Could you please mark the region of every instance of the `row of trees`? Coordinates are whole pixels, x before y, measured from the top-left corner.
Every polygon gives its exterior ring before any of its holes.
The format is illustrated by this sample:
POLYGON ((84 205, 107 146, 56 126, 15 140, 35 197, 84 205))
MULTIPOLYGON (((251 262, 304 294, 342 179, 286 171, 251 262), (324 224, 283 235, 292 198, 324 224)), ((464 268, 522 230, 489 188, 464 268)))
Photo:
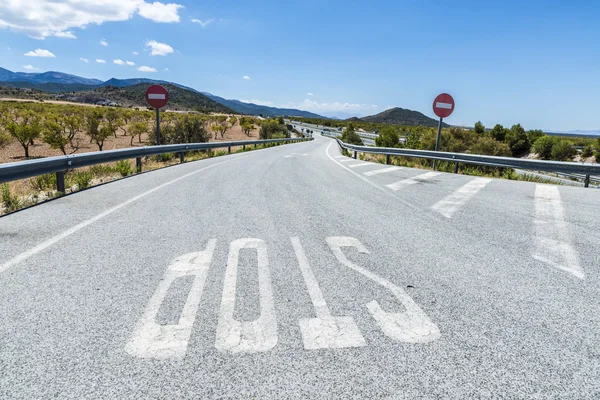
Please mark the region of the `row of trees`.
MULTIPOLYGON (((149 141, 154 142, 155 118, 153 111, 110 108, 100 108, 30 103, 1 103, 0 108, 0 149, 15 140, 23 147, 25 158, 30 158, 30 147, 40 141, 47 144, 52 148, 60 150, 65 155, 77 152, 86 136, 101 152, 107 139, 120 135, 131 137, 130 146, 136 137, 141 144, 143 134, 149 134, 149 141)), ((258 121, 254 118, 219 115, 168 113, 161 113, 161 130, 166 143, 177 143, 178 137, 186 137, 204 138, 204 133, 199 133, 198 128, 201 124, 204 132, 210 136, 202 142, 210 139, 211 132, 216 140, 219 135, 222 140, 228 130, 239 122, 243 132, 249 137, 258 121), (174 131, 183 127, 185 132, 179 134, 174 131)))
MULTIPOLYGON (((452 127, 442 130, 440 150, 452 152, 480 154, 487 155, 520 157, 530 152, 536 153, 540 158, 563 161, 570 160, 577 154, 577 150, 572 140, 567 138, 546 135, 540 130, 531 130, 527 131, 519 124, 514 125, 510 128, 506 128, 499 124, 487 131, 481 122, 477 122, 472 130, 456 127, 452 127)), ((395 126, 387 125, 379 131, 379 136, 376 140, 376 145, 383 147, 403 147, 417 149, 434 150, 438 131, 434 128, 416 127, 408 129, 408 132, 395 126), (400 138, 403 133, 406 138, 405 142, 400 144, 400 138)), ((582 152, 582 157, 590 157, 595 154, 596 160, 600 163, 600 138, 593 144, 588 142, 582 152)), ((350 122, 347 126, 353 126, 350 122)))

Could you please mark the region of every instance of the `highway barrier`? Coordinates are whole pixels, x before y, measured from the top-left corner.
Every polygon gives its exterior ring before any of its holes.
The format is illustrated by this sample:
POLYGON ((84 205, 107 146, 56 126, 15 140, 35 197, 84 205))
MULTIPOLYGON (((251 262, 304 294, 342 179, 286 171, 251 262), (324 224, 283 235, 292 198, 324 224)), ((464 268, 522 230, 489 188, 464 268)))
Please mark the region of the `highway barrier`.
POLYGON ((105 151, 101 151, 53 157, 0 164, 0 183, 37 176, 52 173, 56 174, 58 192, 65 192, 64 181, 64 175, 68 170, 105 163, 136 158, 137 171, 141 173, 142 157, 171 153, 178 154, 182 163, 185 157, 185 152, 192 151, 222 148, 227 148, 230 154, 232 147, 241 147, 245 149, 248 145, 283 144, 313 140, 313 138, 287 138, 285 139, 277 139, 225 142, 199 143, 152 146, 105 151))
POLYGON ((398 156, 418 158, 441 161, 454 162, 454 172, 457 173, 460 164, 507 168, 514 168, 567 174, 575 176, 579 175, 584 178, 584 186, 588 188, 591 176, 600 176, 600 164, 588 164, 573 162, 565 162, 525 159, 471 154, 409 149, 403 148, 387 148, 381 147, 361 146, 344 143, 339 138, 331 137, 336 140, 340 148, 353 152, 353 157, 356 158, 358 153, 366 153, 386 155, 386 163, 390 164, 390 156, 398 156))

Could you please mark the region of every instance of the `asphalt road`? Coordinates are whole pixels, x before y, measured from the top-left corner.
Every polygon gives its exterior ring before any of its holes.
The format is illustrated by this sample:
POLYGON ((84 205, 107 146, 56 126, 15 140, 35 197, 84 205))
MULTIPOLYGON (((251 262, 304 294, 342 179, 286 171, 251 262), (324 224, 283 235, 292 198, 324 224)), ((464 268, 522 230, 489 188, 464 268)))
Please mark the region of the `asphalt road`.
POLYGON ((103 185, 0 218, 0 399, 192 399, 489 398, 600 399, 600 264, 598 212, 600 190, 541 185, 370 164, 341 156, 333 141, 318 135, 314 141, 188 163, 103 185))

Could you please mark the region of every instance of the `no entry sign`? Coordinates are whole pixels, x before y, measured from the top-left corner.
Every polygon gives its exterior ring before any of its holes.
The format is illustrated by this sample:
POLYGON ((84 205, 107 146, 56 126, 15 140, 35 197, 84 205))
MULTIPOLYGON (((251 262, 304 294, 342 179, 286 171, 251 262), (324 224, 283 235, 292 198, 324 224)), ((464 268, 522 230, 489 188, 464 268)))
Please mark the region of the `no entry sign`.
POLYGON ((454 104, 455 106, 454 100, 451 95, 446 93, 442 93, 436 97, 433 103, 433 110, 436 115, 441 118, 445 118, 451 115, 454 109, 454 104))
POLYGON ((151 85, 146 91, 146 100, 149 105, 154 108, 159 109, 165 106, 168 102, 168 92, 163 86, 159 85, 151 85))

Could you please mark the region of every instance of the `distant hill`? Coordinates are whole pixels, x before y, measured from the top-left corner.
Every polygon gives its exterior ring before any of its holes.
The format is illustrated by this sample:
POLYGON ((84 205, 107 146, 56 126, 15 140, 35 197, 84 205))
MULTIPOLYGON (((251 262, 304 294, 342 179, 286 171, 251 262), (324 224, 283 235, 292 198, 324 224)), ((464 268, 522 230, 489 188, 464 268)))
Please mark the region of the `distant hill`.
MULTIPOLYGON (((73 75, 57 72, 31 73, 13 72, 0 67, 0 86, 37 90, 49 93, 68 93, 86 91, 92 91, 97 88, 104 87, 114 87, 121 88, 134 86, 140 84, 155 84, 170 85, 200 94, 220 104, 228 109, 241 114, 272 116, 291 116, 315 118, 325 118, 319 115, 302 110, 271 107, 249 103, 245 103, 238 100, 229 100, 182 85, 177 83, 147 78, 134 78, 122 79, 112 78, 106 81, 84 78, 73 75)), ((88 95, 94 97, 100 93, 90 94, 88 95)), ((202 98, 203 103, 207 100, 202 98)), ((192 98, 188 96, 188 100, 192 98)))
MULTIPOLYGON (((366 122, 389 124, 416 126, 422 125, 421 126, 438 127, 438 121, 428 117, 421 113, 420 112, 396 107, 384 111, 376 115, 363 117, 359 119, 366 122)), ((448 127, 448 124, 443 123, 443 127, 448 127)))
MULTIPOLYGON (((117 103, 125 107, 147 107, 145 99, 145 94, 147 87, 147 83, 139 83, 134 85, 125 87, 107 86, 98 87, 90 90, 79 91, 74 93, 67 93, 60 95, 60 99, 79 102, 94 104, 107 101, 117 103)), ((213 112, 232 113, 233 111, 198 92, 192 91, 170 84, 163 84, 169 93, 169 98, 168 109, 186 111, 213 112)))
POLYGON ((21 81, 25 82, 42 83, 80 84, 89 85, 98 85, 102 83, 102 81, 95 79, 90 79, 64 73, 54 71, 50 71, 41 73, 33 73, 13 72, 3 68, 0 68, 0 81, 13 82, 21 81))
POLYGON ((310 118, 325 118, 325 117, 306 111, 294 109, 279 108, 242 102, 238 100, 229 100, 206 92, 202 92, 203 94, 219 103, 224 105, 233 110, 242 114, 255 115, 261 115, 269 117, 284 116, 292 116, 310 118))
POLYGON ((92 90, 96 88, 96 85, 90 85, 75 83, 68 84, 51 82, 43 83, 20 81, 10 82, 12 81, 2 81, 0 85, 6 87, 10 87, 26 89, 31 89, 40 90, 44 92, 53 93, 61 93, 81 91, 88 90, 92 90))

